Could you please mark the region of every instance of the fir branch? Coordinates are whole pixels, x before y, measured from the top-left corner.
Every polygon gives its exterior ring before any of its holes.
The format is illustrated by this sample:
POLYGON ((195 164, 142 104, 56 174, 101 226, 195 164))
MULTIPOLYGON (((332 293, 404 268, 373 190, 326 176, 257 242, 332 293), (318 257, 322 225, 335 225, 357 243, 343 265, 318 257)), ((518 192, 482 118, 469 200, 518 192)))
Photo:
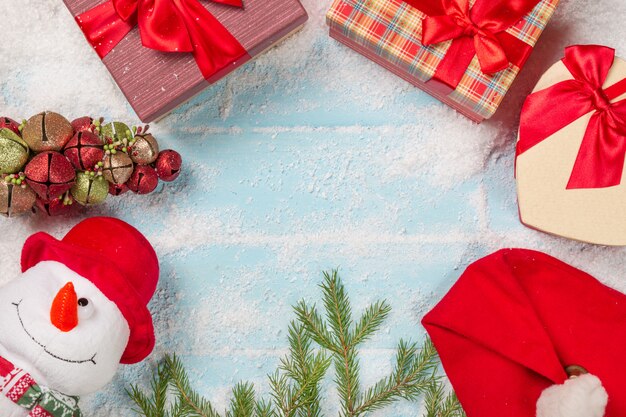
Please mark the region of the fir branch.
POLYGON ((263 400, 261 400, 256 403, 255 408, 254 417, 277 417, 277 415, 273 409, 271 403, 263 400))
POLYGON ((426 417, 465 417, 465 414, 454 392, 446 393, 446 389, 441 379, 435 379, 428 387, 424 401, 426 412, 426 417))
POLYGON ((131 397, 140 410, 134 410, 139 414, 148 417, 162 417, 166 415, 165 409, 166 405, 169 383, 169 376, 167 368, 164 364, 160 364, 152 378, 150 385, 151 396, 149 397, 142 392, 137 385, 131 385, 130 390, 127 390, 127 394, 131 397))
POLYGON ((230 402, 230 407, 226 414, 227 417, 253 417, 257 404, 255 398, 254 386, 250 383, 238 383, 233 390, 233 396, 230 402))
POLYGON ((305 328, 313 340, 319 345, 326 349, 337 353, 341 353, 341 349, 334 337, 327 329, 326 325, 314 306, 309 307, 304 301, 300 301, 294 308, 298 320, 305 328))
POLYGON ((276 405, 282 417, 302 416, 318 417, 320 413, 319 406, 321 399, 319 385, 330 364, 329 360, 322 352, 314 353, 311 347, 311 340, 302 325, 292 322, 289 328, 290 355, 281 360, 280 372, 278 370, 274 375, 269 377, 276 405))
POLYGON ((320 285, 323 295, 323 300, 326 311, 326 317, 331 328, 342 349, 349 347, 351 338, 350 328, 352 325, 352 311, 350 302, 346 294, 345 289, 338 276, 337 270, 333 270, 331 274, 324 272, 324 282, 320 285))
POLYGON ((178 416, 185 417, 221 417, 217 411, 213 407, 211 403, 196 392, 191 387, 188 376, 181 361, 175 356, 166 355, 164 360, 165 366, 168 371, 171 383, 177 395, 177 404, 172 405, 178 416))
MULTIPOLYGON (((277 372, 268 376, 271 390, 271 401, 256 400, 253 384, 240 383, 235 388, 225 417, 322 417, 322 397, 320 385, 330 365, 334 365, 336 386, 341 402, 340 417, 359 417, 384 407, 400 399, 415 400, 424 394, 426 417, 466 417, 454 393, 448 393, 438 372, 438 357, 434 346, 429 340, 421 347, 413 343, 399 342, 393 371, 363 393, 360 386, 360 364, 358 354, 358 347, 379 330, 391 309, 385 301, 379 301, 368 307, 357 322, 353 323, 351 303, 336 270, 325 274, 321 285, 324 309, 324 319, 315 308, 302 301, 293 307, 298 319, 290 324, 288 334, 289 354, 281 360, 277 372), (322 349, 314 349, 314 342, 322 349)), ((188 375, 181 361, 175 356, 166 356, 153 375, 149 394, 144 393, 135 385, 131 385, 128 394, 137 408, 132 410, 143 417, 221 417, 210 402, 192 389, 188 375)))
POLYGON ((437 354, 432 343, 426 343, 420 351, 414 343, 410 345, 400 341, 393 373, 362 393, 360 386, 360 366, 357 348, 380 328, 391 311, 390 306, 384 301, 379 301, 368 307, 355 326, 352 322, 352 308, 344 287, 336 270, 330 274, 324 273, 325 279, 321 286, 328 325, 323 321, 313 307, 309 307, 301 301, 296 310, 304 327, 321 347, 331 351, 335 370, 335 380, 342 404, 341 417, 357 417, 388 405, 400 399, 415 400, 426 391, 432 382, 437 366, 437 354), (334 344, 329 348, 325 337, 320 336, 321 329, 332 329, 332 338, 339 342, 338 346, 334 344))
POLYGON ((381 380, 367 391, 362 402, 356 410, 357 415, 379 409, 399 399, 404 399, 413 401, 419 398, 432 385, 433 377, 438 367, 438 357, 433 345, 428 340, 420 350, 416 344, 408 344, 401 340, 397 350, 396 363, 393 373, 388 377, 381 380))
POLYGON ((356 346, 352 343, 353 335, 351 331, 352 323, 352 308, 344 287, 338 276, 337 270, 333 270, 331 274, 324 272, 324 281, 320 286, 322 290, 323 298, 328 324, 333 333, 334 339, 340 343, 333 351, 334 357, 335 379, 342 404, 342 416, 349 417, 357 416, 355 408, 361 394, 359 368, 359 361, 356 346))
POLYGON ((379 301, 368 307, 360 319, 355 328, 353 337, 351 339, 351 345, 355 346, 367 340, 371 335, 379 330, 381 325, 386 319, 391 311, 391 307, 384 301, 379 301))

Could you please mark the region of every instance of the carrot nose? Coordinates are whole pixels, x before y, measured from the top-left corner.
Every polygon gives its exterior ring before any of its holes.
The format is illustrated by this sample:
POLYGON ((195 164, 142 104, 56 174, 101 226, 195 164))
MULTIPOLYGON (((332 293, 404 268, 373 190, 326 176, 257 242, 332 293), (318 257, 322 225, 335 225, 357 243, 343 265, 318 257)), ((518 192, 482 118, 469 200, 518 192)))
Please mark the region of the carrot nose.
POLYGON ((52 304, 50 315, 51 323, 56 327, 63 332, 68 332, 74 329, 78 324, 78 302, 76 293, 72 282, 68 282, 58 293, 55 297, 52 304))

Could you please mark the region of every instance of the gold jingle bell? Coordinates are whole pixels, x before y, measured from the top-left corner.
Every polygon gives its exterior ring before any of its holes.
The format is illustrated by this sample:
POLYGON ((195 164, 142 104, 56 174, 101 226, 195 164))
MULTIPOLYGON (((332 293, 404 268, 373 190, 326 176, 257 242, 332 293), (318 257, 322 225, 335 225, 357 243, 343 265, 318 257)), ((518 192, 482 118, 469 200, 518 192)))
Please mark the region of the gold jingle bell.
POLYGON ((27 184, 23 183, 20 186, 0 179, 0 214, 7 217, 15 217, 30 211, 36 202, 36 194, 27 184))
POLYGON ((125 152, 118 152, 105 155, 103 163, 103 177, 109 182, 115 184, 122 184, 128 181, 134 169, 134 164, 130 157, 125 152))
POLYGON ((54 112, 44 112, 31 117, 24 126, 22 132, 22 138, 34 152, 53 151, 60 151, 64 146, 73 136, 73 129, 70 122, 64 117, 54 112))
POLYGON ((142 165, 147 165, 152 163, 157 159, 159 152, 159 145, 153 135, 148 133, 149 134, 144 134, 136 135, 130 151, 129 151, 131 159, 136 163, 142 165))

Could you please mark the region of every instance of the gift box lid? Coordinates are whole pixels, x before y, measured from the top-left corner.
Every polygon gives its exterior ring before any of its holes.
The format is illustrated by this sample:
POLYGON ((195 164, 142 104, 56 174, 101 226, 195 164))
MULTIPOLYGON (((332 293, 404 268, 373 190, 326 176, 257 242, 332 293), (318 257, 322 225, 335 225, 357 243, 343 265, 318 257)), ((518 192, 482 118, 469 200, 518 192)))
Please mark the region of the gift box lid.
MULTIPOLYGON (((207 80, 203 77, 191 53, 174 53, 160 52, 142 46, 139 30, 136 26, 103 60, 112 76, 142 121, 150 122, 163 116, 207 87, 245 63, 249 59, 243 58, 207 80)), ((239 8, 204 0, 199 0, 202 5, 218 19, 220 23, 234 35, 251 57, 255 57, 303 25, 308 17, 306 12, 299 0, 243 0, 244 8, 239 8)), ((77 16, 103 3, 103 0, 63 0, 73 16, 77 16)))

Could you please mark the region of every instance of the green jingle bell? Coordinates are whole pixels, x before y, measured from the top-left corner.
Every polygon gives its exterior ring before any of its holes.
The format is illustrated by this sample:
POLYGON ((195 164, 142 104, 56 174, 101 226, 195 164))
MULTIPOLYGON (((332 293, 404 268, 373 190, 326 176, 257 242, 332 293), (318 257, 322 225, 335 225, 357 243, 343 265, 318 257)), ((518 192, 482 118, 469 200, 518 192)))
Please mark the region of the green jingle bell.
POLYGON ((100 134, 106 138, 114 139, 112 140, 117 141, 130 141, 133 137, 133 133, 130 128, 125 124, 121 122, 111 122, 101 127, 100 134))
POLYGON ((77 174, 75 183, 71 190, 71 194, 75 201, 84 206, 102 204, 108 196, 109 188, 109 183, 100 175, 93 175, 93 173, 81 172, 77 174))
POLYGON ((11 174, 19 172, 23 167, 27 161, 29 154, 29 149, 27 143, 11 130, 3 127, 0 131, 0 173, 5 174, 11 174))

